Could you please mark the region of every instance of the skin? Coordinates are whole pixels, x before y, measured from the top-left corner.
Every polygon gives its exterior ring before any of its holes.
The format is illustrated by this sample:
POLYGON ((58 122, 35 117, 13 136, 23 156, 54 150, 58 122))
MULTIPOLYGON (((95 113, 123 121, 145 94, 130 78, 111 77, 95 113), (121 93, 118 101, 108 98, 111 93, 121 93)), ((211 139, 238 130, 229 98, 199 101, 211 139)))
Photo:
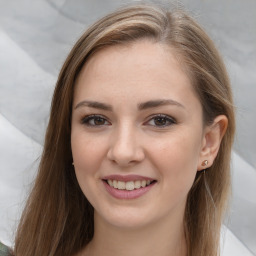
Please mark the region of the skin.
POLYGON ((95 233, 91 242, 78 255, 119 255, 149 256, 153 255, 170 256, 175 255, 186 256, 186 247, 183 226, 183 219, 187 195, 192 185, 197 172, 205 168, 202 164, 203 160, 208 160, 208 167, 212 164, 217 154, 221 139, 226 130, 227 117, 218 115, 211 126, 204 126, 202 118, 202 108, 188 77, 184 72, 176 58, 173 50, 163 45, 144 40, 124 46, 113 46, 96 53, 84 66, 76 82, 74 96, 72 117, 71 144, 75 170, 78 181, 83 192, 95 209, 95 233), (119 174, 123 175, 134 174, 150 177, 157 181, 147 193, 137 199, 116 199, 107 192, 101 178, 112 174, 119 174), (171 100, 175 103, 146 108, 142 110, 138 109, 138 105, 142 103, 156 100, 171 100), (84 101, 96 101, 111 106, 112 110, 106 110, 93 106, 88 106, 84 101), (88 120, 83 118, 91 115, 99 115, 99 119, 92 118, 88 120), (160 114, 165 116, 160 120, 153 117, 160 114))

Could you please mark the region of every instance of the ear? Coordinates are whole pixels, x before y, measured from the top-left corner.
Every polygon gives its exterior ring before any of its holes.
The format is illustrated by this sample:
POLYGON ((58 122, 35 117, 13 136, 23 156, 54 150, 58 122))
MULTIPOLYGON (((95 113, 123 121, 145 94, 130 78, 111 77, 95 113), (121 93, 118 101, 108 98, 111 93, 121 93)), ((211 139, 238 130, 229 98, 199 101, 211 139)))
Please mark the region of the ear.
POLYGON ((228 120, 226 116, 224 115, 219 115, 214 119, 213 123, 205 127, 205 128, 202 141, 202 145, 199 160, 197 169, 198 171, 203 170, 210 167, 213 163, 216 157, 220 147, 221 141, 226 131, 228 124, 228 120))

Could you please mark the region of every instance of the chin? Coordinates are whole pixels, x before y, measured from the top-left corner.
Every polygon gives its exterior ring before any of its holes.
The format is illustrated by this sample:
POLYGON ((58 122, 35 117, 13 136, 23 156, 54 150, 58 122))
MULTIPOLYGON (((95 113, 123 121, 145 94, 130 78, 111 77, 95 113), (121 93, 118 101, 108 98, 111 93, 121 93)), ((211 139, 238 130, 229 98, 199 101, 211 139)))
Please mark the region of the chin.
POLYGON ((109 215, 105 215, 97 216, 97 212, 95 217, 100 219, 107 224, 117 228, 124 229, 136 229, 144 227, 151 224, 149 223, 153 222, 153 219, 152 212, 147 214, 148 213, 143 213, 137 209, 127 209, 125 206, 125 209, 115 209, 115 212, 113 212, 109 215))

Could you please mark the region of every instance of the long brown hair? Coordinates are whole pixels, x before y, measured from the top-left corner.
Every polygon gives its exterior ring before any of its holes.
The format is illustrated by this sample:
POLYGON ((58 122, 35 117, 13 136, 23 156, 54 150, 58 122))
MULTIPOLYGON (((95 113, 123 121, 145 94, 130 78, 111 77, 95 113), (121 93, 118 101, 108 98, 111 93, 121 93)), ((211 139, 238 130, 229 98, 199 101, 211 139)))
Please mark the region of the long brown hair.
POLYGON ((147 39, 170 46, 176 53, 186 70, 202 104, 205 124, 210 123, 218 115, 223 114, 228 117, 229 124, 220 146, 219 152, 212 166, 205 172, 198 172, 194 183, 188 195, 184 219, 184 225, 188 250, 188 256, 217 256, 219 249, 219 239, 220 229, 230 190, 230 157, 235 128, 234 111, 230 84, 224 64, 213 43, 199 25, 188 15, 181 10, 170 11, 155 5, 141 4, 127 7, 119 10, 103 18, 90 27, 81 37, 70 52, 61 70, 56 86, 52 102, 50 118, 45 139, 44 149, 41 160, 37 177, 23 213, 17 232, 14 251, 17 256, 59 256, 75 254, 93 238, 93 209, 80 189, 73 170, 70 140, 73 92, 76 78, 87 59, 96 52, 112 45, 125 44, 131 43, 141 39, 147 39))

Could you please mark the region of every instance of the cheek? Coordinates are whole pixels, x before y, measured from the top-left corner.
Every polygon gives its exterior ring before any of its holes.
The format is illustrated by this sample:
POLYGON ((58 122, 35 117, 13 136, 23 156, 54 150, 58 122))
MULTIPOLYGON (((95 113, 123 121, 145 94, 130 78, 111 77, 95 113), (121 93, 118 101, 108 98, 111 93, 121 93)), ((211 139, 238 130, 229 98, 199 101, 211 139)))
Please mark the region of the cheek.
POLYGON ((76 169, 79 175, 82 171, 82 175, 86 176, 90 174, 93 174, 99 168, 106 153, 106 150, 104 146, 104 141, 103 143, 102 139, 98 139, 93 136, 86 134, 86 136, 81 133, 82 132, 77 133, 73 132, 71 136, 71 144, 73 159, 74 160, 76 169))
POLYGON ((200 136, 194 133, 193 137, 189 131, 187 132, 182 132, 173 134, 164 139, 160 141, 150 141, 154 143, 154 149, 152 149, 150 153, 152 161, 157 169, 162 179, 165 183, 166 187, 170 185, 177 190, 182 190, 183 187, 187 189, 191 187, 195 177, 197 171, 197 167, 198 159, 200 155, 200 136))
POLYGON ((101 168, 102 160, 104 158, 105 152, 104 145, 103 141, 93 137, 87 134, 86 135, 82 132, 73 132, 71 135, 71 145, 73 158, 75 165, 75 172, 78 182, 83 193, 86 197, 91 203, 95 201, 97 197, 99 192, 97 189, 98 182, 100 182, 98 170, 101 168))

